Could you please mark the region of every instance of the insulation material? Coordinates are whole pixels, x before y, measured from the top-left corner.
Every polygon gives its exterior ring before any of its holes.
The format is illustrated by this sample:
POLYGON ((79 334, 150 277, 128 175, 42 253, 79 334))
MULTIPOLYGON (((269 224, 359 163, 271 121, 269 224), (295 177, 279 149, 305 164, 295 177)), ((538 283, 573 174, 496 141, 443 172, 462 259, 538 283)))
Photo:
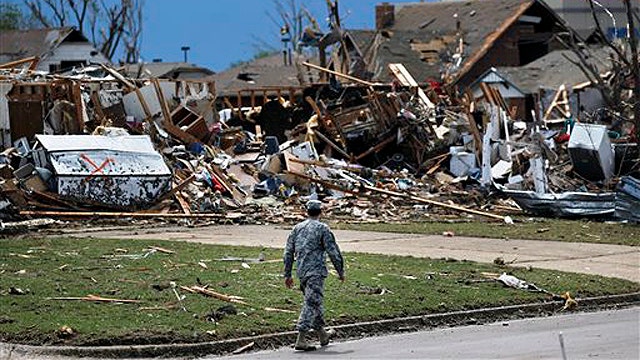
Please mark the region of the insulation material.
MULTIPOLYGON (((141 121, 147 118, 147 115, 137 93, 134 91, 125 95, 122 99, 125 111, 128 116, 133 116, 136 121, 141 121)), ((139 88, 139 91, 147 105, 150 112, 149 116, 154 116, 160 114, 162 110, 155 89, 153 85, 149 85, 139 88)), ((165 99, 172 99, 175 92, 175 84, 172 82, 160 82, 160 86, 165 99)))

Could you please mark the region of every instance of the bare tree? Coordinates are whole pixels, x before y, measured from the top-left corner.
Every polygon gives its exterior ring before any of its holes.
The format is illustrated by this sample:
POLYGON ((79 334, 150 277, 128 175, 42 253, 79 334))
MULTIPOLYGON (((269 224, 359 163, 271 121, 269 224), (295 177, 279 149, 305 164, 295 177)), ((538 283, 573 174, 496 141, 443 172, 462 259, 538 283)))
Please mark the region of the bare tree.
POLYGON ((122 51, 122 60, 128 62, 138 62, 140 54, 142 27, 142 10, 145 0, 26 0, 26 5, 35 19, 44 27, 58 27, 73 26, 83 33, 88 29, 88 35, 96 47, 107 57, 113 61, 118 51, 122 51))
POLYGON ((634 110, 634 121, 636 132, 636 138, 640 141, 640 70, 638 46, 638 41, 632 6, 629 0, 624 0, 627 15, 629 40, 630 42, 630 50, 632 59, 631 68, 632 76, 634 84, 632 106, 634 110))
POLYGON ((596 6, 602 6, 595 0, 586 0, 590 3, 592 17, 595 24, 595 31, 599 38, 610 51, 610 70, 603 74, 602 69, 597 66, 587 47, 577 42, 574 33, 566 41, 561 38, 556 38, 576 55, 577 61, 567 57, 567 59, 579 67, 595 88, 599 90, 607 106, 611 109, 630 118, 633 116, 636 132, 636 138, 640 139, 640 70, 638 56, 638 43, 637 32, 634 19, 635 14, 630 0, 624 0, 627 20, 627 39, 610 39, 604 32, 597 14, 596 6), (628 96, 625 86, 631 81, 633 85, 632 96, 628 96))

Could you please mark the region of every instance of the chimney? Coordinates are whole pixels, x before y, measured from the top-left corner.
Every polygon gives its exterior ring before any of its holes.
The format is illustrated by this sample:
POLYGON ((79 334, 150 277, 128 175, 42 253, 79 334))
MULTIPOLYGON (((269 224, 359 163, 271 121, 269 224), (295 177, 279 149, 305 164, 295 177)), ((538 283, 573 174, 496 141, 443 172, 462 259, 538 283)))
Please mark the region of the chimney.
POLYGON ((395 9, 394 5, 387 2, 383 2, 383 3, 376 5, 376 30, 381 30, 390 28, 394 25, 395 19, 395 9))

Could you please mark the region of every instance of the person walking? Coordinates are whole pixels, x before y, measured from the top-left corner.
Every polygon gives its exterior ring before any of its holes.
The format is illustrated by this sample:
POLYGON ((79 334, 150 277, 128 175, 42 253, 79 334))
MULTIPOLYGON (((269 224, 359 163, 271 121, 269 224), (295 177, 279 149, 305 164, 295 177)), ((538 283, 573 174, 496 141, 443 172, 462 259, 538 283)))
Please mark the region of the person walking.
POLYGON ((326 346, 333 332, 325 330, 323 301, 324 283, 325 279, 328 275, 326 264, 326 256, 328 255, 341 281, 345 281, 344 261, 340 250, 328 225, 319 221, 322 210, 322 203, 317 200, 310 200, 305 205, 307 212, 308 218, 295 226, 288 237, 284 253, 284 270, 285 284, 287 288, 292 288, 294 284, 292 273, 293 262, 296 261, 296 274, 300 282, 300 289, 304 295, 304 302, 297 325, 298 335, 295 345, 295 349, 305 351, 315 350, 315 346, 311 345, 308 339, 309 331, 314 330, 318 333, 321 346, 326 346))

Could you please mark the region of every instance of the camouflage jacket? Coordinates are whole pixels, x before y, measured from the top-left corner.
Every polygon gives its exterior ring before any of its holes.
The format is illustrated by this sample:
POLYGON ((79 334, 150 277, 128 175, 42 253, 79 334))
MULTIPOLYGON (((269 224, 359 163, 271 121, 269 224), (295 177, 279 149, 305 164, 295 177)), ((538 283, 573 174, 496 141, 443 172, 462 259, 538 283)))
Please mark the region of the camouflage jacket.
POLYGON ((284 277, 291 277, 293 261, 296 260, 296 272, 299 279, 303 279, 315 275, 325 277, 329 274, 326 265, 326 257, 327 253, 340 277, 344 276, 344 261, 341 253, 334 236, 327 225, 315 219, 307 219, 294 227, 288 238, 284 253, 284 277))

